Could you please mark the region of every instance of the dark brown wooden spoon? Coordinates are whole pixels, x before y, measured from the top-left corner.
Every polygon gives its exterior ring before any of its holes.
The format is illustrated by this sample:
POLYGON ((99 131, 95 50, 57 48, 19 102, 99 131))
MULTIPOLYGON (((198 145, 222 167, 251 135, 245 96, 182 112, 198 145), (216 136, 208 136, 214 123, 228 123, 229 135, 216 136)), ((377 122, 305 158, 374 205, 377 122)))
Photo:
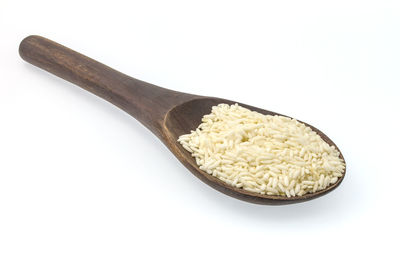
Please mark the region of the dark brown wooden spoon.
MULTIPOLYGON (((269 196, 251 192, 231 186, 199 169, 193 157, 177 141, 178 137, 195 129, 200 123, 203 115, 210 113, 211 107, 220 103, 233 104, 237 102, 219 98, 202 96, 183 93, 163 88, 135 79, 50 40, 39 36, 29 36, 22 41, 19 48, 19 52, 22 58, 28 62, 75 84, 114 104, 138 120, 159 138, 181 162, 188 169, 202 181, 219 191, 235 198, 253 203, 275 205, 295 203, 313 199, 323 195, 335 189, 343 180, 345 173, 339 178, 338 182, 325 189, 312 194, 308 194, 289 198, 281 196, 269 196)), ((238 104, 263 114, 274 115, 282 115, 277 113, 239 103, 238 104)), ((306 124, 319 134, 328 144, 333 145, 339 150, 335 144, 321 131, 310 125, 306 124)))

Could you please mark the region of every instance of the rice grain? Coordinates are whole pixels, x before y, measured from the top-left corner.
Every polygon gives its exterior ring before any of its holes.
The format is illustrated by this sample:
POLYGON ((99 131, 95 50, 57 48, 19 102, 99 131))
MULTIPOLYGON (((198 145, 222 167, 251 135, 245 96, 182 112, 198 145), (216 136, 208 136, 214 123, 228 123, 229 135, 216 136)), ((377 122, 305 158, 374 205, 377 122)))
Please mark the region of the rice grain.
POLYGON ((322 190, 338 181, 339 177, 343 174, 345 167, 344 162, 340 157, 339 151, 325 142, 319 135, 306 125, 288 117, 264 115, 237 105, 220 104, 213 107, 211 113, 202 117, 202 122, 197 129, 179 137, 178 142, 194 156, 200 169, 235 187, 257 193, 271 195, 277 195, 289 197, 300 196, 322 190))

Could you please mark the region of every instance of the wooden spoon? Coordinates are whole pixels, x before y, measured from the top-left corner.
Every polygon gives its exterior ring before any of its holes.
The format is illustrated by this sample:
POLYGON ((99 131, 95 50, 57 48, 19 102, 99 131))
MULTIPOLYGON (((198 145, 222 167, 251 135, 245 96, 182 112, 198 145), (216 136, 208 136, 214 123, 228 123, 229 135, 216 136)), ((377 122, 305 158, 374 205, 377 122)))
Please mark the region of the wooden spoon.
MULTIPOLYGON (((183 93, 163 88, 135 79, 50 40, 39 36, 29 36, 22 41, 19 48, 19 52, 22 58, 28 62, 75 84, 114 104, 138 120, 159 138, 181 162, 188 169, 201 180, 215 189, 221 192, 238 199, 254 203, 276 205, 301 202, 321 196, 335 189, 343 180, 345 173, 339 178, 337 182, 323 190, 299 196, 288 198, 284 196, 269 196, 251 192, 231 186, 199 169, 193 157, 177 141, 179 136, 197 128, 203 115, 210 113, 211 107, 220 103, 233 104, 237 102, 219 98, 202 96, 183 93)), ((238 102, 239 105, 258 112, 269 115, 282 115, 277 113, 243 104, 238 102)), ((328 144, 336 146, 327 136, 313 126, 306 124, 321 136, 328 144)), ((339 156, 343 159, 341 152, 339 156)))

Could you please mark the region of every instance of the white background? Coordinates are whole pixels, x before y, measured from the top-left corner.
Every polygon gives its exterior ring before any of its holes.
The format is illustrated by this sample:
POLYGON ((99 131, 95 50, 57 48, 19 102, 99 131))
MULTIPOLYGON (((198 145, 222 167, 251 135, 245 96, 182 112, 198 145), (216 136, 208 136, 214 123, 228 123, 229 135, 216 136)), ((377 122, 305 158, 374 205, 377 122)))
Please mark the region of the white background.
POLYGON ((306 266, 339 266, 371 264, 398 266, 400 172, 399 167, 400 9, 397 1, 319 1, 86 1, 1 1, 0 8, 0 266, 306 266), (22 61, 17 52, 20 40, 31 34, 41 35, 63 44, 136 78, 179 91, 227 98, 292 116, 318 127, 330 136, 341 149, 347 161, 347 175, 340 188, 323 197, 306 203, 287 206, 261 206, 247 203, 225 196, 204 184, 183 167, 155 136, 128 115, 94 95, 22 61))

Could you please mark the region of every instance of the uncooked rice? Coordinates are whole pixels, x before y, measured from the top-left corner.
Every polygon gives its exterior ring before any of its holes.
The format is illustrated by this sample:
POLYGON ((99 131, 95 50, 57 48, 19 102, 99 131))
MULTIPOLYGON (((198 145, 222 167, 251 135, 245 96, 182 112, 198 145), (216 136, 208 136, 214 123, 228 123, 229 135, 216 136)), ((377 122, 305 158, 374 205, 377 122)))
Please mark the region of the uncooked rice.
POLYGON ((345 168, 344 161, 339 157, 340 153, 335 147, 328 144, 315 132, 306 125, 288 117, 265 115, 245 108, 238 105, 219 104, 218 106, 213 106, 211 114, 205 115, 197 129, 189 134, 181 135, 178 140, 183 147, 191 153, 200 169, 232 186, 261 194, 293 197, 315 192, 324 189, 330 185, 336 183, 343 173, 345 168))

